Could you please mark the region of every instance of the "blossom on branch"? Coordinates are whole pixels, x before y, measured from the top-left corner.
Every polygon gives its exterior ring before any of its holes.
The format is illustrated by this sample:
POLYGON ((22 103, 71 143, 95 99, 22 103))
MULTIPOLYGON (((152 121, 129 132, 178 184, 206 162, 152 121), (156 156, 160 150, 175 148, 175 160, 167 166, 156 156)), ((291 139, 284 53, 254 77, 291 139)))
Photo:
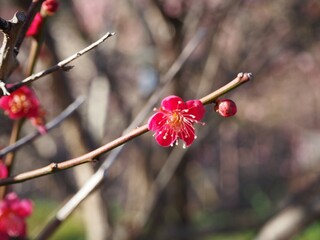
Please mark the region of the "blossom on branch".
POLYGON ((32 212, 32 202, 27 199, 19 199, 15 193, 8 193, 5 197, 0 203, 0 239, 4 239, 3 240, 16 237, 26 237, 26 219, 32 212))
POLYGON ((169 96, 161 101, 161 106, 153 116, 151 116, 148 122, 148 129, 155 132, 154 136, 159 145, 166 147, 171 146, 175 143, 177 144, 179 138, 185 142, 184 146, 188 146, 191 145, 196 137, 195 132, 194 123, 199 123, 203 117, 205 112, 205 109, 201 101, 197 100, 191 100, 184 102, 180 97, 176 96, 169 96))
POLYGON ((0 108, 4 110, 6 115, 12 119, 16 119, 27 118, 31 120, 32 124, 36 126, 41 134, 44 134, 46 131, 44 124, 44 112, 41 107, 39 101, 34 92, 28 86, 23 86, 13 92, 8 96, 2 96, 0 99, 0 108))

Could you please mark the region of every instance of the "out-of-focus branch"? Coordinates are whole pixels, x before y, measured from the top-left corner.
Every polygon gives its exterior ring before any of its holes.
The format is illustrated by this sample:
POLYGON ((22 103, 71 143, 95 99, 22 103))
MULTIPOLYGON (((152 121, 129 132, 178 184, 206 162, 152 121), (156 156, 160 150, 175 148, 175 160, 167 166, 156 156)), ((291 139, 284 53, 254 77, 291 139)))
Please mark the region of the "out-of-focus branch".
POLYGON ((320 198, 318 197, 314 199, 307 204, 292 205, 284 209, 277 214, 266 223, 260 231, 255 239, 258 240, 262 240, 266 239, 271 240, 280 240, 291 239, 298 233, 316 219, 320 217, 320 198))
POLYGON ((9 31, 11 24, 7 21, 4 19, 0 17, 0 29, 4 32, 5 32, 9 31))
POLYGON ((15 49, 17 38, 21 29, 26 18, 25 14, 22 12, 17 12, 12 19, 6 22, 7 21, 1 21, 3 26, 1 29, 4 34, 3 42, 2 45, 0 53, 0 80, 4 80, 4 82, 18 64, 18 62, 16 58, 17 54, 16 50, 15 49))
MULTIPOLYGON (((110 37, 116 34, 108 32, 102 37, 98 40, 87 47, 83 49, 69 57, 61 61, 55 65, 45 70, 41 71, 26 78, 20 82, 15 84, 7 89, 10 92, 12 92, 24 85, 27 85, 37 80, 38 79, 58 70, 68 70, 72 68, 71 66, 67 66, 68 64, 84 54, 93 49, 110 37)), ((0 96, 3 95, 0 92, 0 96)))
MULTIPOLYGON (((90 152, 79 157, 75 158, 59 163, 52 163, 48 166, 31 171, 19 174, 15 176, 3 179, 0 179, 0 186, 16 183, 22 182, 31 179, 47 175, 55 172, 60 171, 71 168, 84 163, 95 161, 97 157, 116 148, 129 141, 149 131, 147 123, 114 140, 90 152)), ((216 100, 220 96, 226 93, 248 81, 253 78, 251 73, 239 73, 236 78, 226 85, 222 87, 214 92, 204 97, 199 100, 204 104, 208 104, 216 100)))
POLYGON ((249 217, 244 218, 241 213, 235 213, 232 220, 228 223, 224 225, 220 226, 213 225, 209 226, 202 227, 204 226, 192 227, 184 227, 173 229, 160 233, 160 239, 181 239, 185 238, 194 239, 202 239, 209 238, 218 234, 224 234, 237 233, 245 231, 251 231, 255 229, 260 225, 260 221, 256 219, 247 218, 249 217))
MULTIPOLYGON (((11 134, 10 138, 9 145, 11 145, 15 143, 19 137, 22 128, 23 122, 24 124, 24 119, 19 119, 14 121, 12 131, 11 129, 11 134)), ((8 169, 9 175, 10 175, 12 168, 12 167, 14 160, 14 152, 10 152, 10 153, 6 155, 5 162, 6 165, 8 169)))
POLYGON ((301 191, 291 196, 281 209, 279 210, 262 226, 255 239, 258 240, 262 240, 266 239, 271 240, 280 240, 291 239, 309 225, 320 217, 320 206, 319 187, 320 179, 318 176, 311 184, 301 191))
POLYGON ((36 13, 40 7, 44 0, 33 0, 28 9, 25 22, 22 27, 19 33, 16 43, 15 48, 16 54, 18 54, 20 47, 25 37, 25 35, 36 13))
MULTIPOLYGON (((84 102, 85 98, 84 96, 80 96, 61 113, 54 119, 45 125, 48 132, 60 124, 64 120, 69 116, 84 102)), ((0 157, 2 157, 9 153, 17 150, 26 144, 32 141, 38 137, 43 136, 38 132, 40 131, 36 131, 22 138, 13 144, 6 147, 0 150, 0 157)))

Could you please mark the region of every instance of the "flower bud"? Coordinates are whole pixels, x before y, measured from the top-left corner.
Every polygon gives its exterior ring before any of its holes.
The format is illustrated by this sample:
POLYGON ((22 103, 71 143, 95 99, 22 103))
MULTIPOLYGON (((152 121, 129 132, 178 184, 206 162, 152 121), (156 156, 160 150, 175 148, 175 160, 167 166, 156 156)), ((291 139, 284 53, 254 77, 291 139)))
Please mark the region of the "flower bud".
POLYGON ((39 33, 43 24, 43 18, 40 13, 37 13, 34 18, 26 34, 27 37, 36 37, 39 33))
POLYGON ((55 13, 57 10, 59 6, 59 2, 56 0, 47 0, 45 1, 44 1, 41 8, 41 12, 45 12, 45 14, 50 16, 55 14, 55 13))
POLYGON ((7 167, 1 159, 0 161, 0 179, 8 177, 8 171, 7 167))
POLYGON ((235 115, 237 111, 236 103, 229 99, 221 99, 216 101, 216 104, 214 108, 216 112, 218 112, 221 116, 225 117, 229 117, 235 115))

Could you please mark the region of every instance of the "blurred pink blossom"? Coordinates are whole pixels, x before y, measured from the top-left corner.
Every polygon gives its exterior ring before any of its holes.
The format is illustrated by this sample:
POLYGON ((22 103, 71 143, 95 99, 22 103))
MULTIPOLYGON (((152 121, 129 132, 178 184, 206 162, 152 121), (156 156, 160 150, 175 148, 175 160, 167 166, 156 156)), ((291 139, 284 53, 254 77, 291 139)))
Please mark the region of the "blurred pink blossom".
POLYGON ((46 12, 45 13, 45 14, 50 15, 54 15, 56 12, 59 6, 59 2, 56 0, 47 0, 42 3, 42 5, 41 10, 46 12))
POLYGON ((14 119, 27 118, 31 120, 32 124, 36 126, 41 134, 45 133, 46 131, 44 124, 44 112, 41 107, 38 99, 32 89, 26 86, 23 86, 13 92, 8 96, 4 96, 0 98, 0 108, 2 108, 8 116, 9 118, 14 119))
POLYGON ((8 170, 6 165, 1 161, 0 162, 0 179, 5 178, 8 176, 8 170))
POLYGON ((31 24, 28 29, 27 33, 26 34, 27 37, 36 37, 39 33, 41 29, 43 22, 43 18, 40 13, 37 13, 34 18, 31 24))
POLYGON ((9 239, 9 237, 26 237, 26 218, 31 214, 33 209, 31 201, 26 199, 19 199, 15 193, 9 193, 0 203, 0 239, 9 239))

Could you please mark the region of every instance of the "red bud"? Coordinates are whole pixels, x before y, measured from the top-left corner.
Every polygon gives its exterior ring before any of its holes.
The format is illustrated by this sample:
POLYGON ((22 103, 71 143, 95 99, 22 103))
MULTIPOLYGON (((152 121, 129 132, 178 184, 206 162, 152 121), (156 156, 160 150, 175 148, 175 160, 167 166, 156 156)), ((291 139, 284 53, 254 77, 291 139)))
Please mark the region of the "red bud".
POLYGON ((216 112, 218 112, 221 116, 225 117, 229 117, 235 115, 237 111, 236 103, 229 99, 221 99, 216 101, 216 104, 214 108, 216 112))

